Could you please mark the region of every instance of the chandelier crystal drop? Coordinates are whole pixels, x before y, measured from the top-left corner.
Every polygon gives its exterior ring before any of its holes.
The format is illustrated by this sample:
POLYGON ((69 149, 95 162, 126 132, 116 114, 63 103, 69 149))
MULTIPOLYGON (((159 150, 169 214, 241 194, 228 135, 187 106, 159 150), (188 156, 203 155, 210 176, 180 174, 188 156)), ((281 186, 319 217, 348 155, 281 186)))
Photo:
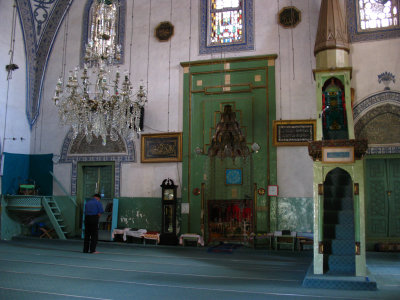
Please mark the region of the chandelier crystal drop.
POLYGON ((81 69, 77 67, 74 71, 70 71, 65 85, 61 76, 56 85, 55 94, 53 98, 55 104, 58 108, 61 125, 68 125, 72 127, 74 140, 81 132, 85 135, 87 143, 91 143, 94 137, 101 137, 104 146, 109 138, 113 141, 117 141, 120 136, 128 140, 134 139, 141 130, 141 124, 143 116, 144 106, 147 101, 147 93, 142 84, 135 93, 128 74, 124 74, 122 80, 119 68, 112 65, 121 58, 121 46, 117 44, 116 15, 117 5, 109 0, 104 0, 93 3, 96 14, 94 14, 90 25, 91 37, 86 47, 84 67, 81 69))

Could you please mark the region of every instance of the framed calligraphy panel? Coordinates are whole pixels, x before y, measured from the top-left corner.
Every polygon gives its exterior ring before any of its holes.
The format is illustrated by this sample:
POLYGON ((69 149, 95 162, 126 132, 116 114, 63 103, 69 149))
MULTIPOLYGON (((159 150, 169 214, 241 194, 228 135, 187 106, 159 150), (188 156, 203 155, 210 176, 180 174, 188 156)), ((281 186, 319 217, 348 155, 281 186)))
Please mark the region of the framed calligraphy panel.
POLYGON ((149 134, 141 134, 141 163, 156 162, 175 162, 182 161, 182 132, 175 132, 173 133, 149 134))
POLYGON ((273 121, 273 140, 274 146, 307 146, 309 142, 314 141, 316 137, 316 120, 280 120, 278 121, 273 121))

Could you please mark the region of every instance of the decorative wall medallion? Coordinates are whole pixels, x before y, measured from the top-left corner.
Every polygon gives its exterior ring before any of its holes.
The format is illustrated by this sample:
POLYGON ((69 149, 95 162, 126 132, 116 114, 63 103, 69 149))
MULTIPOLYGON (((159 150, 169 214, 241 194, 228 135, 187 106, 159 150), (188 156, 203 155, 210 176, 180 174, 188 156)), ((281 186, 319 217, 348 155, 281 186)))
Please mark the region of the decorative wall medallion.
POLYGON ((226 169, 225 172, 225 184, 230 185, 238 185, 242 184, 242 169, 226 169))
POLYGON ((383 83, 385 87, 384 90, 390 90, 389 84, 392 82, 395 83, 395 76, 391 73, 386 71, 378 75, 378 81, 379 83, 383 83))
POLYGON ((199 188, 194 188, 193 190, 193 194, 197 196, 201 194, 199 193, 201 193, 199 188))
POLYGON ((47 63, 52 51, 54 42, 64 17, 74 0, 33 0, 29 1, 25 0, 15 0, 21 24, 23 40, 25 49, 26 59, 26 112, 29 125, 32 127, 35 123, 39 115, 41 99, 45 74, 47 67, 47 63))
POLYGON ((261 196, 265 194, 265 189, 264 188, 260 188, 256 191, 259 193, 257 194, 261 196))
POLYGON ((155 35, 159 41, 163 42, 166 41, 167 41, 171 38, 174 33, 174 27, 170 22, 166 21, 165 22, 161 22, 156 28, 155 31, 155 35))
POLYGON ((301 21, 301 12, 296 7, 292 6, 290 6, 282 8, 278 14, 278 23, 282 26, 286 28, 293 28, 297 26, 301 21))

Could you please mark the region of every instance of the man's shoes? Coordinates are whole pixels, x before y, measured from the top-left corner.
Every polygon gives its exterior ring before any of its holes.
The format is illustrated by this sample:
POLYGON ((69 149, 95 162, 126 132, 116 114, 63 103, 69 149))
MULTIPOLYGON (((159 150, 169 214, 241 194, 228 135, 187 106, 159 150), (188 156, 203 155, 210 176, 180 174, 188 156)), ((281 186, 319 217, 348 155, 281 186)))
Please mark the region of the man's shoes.
POLYGON ((93 254, 99 254, 101 252, 93 251, 89 253, 93 254))

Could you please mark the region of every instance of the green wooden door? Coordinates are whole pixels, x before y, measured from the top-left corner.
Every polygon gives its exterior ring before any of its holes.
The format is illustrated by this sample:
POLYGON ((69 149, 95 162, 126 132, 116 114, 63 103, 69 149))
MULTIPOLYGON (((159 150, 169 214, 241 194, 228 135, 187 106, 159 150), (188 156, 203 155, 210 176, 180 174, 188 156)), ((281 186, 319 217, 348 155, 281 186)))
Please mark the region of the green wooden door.
POLYGON ((96 193, 102 194, 102 198, 113 198, 113 182, 112 165, 107 165, 105 166, 83 166, 83 199, 90 197, 96 193))
POLYGON ((371 159, 366 161, 366 189, 365 187, 367 206, 367 238, 374 238, 400 237, 400 159, 371 159))
POLYGON ((389 190, 388 194, 389 206, 389 237, 400 237, 400 159, 393 159, 391 160, 387 160, 386 164, 388 169, 388 184, 389 190))

